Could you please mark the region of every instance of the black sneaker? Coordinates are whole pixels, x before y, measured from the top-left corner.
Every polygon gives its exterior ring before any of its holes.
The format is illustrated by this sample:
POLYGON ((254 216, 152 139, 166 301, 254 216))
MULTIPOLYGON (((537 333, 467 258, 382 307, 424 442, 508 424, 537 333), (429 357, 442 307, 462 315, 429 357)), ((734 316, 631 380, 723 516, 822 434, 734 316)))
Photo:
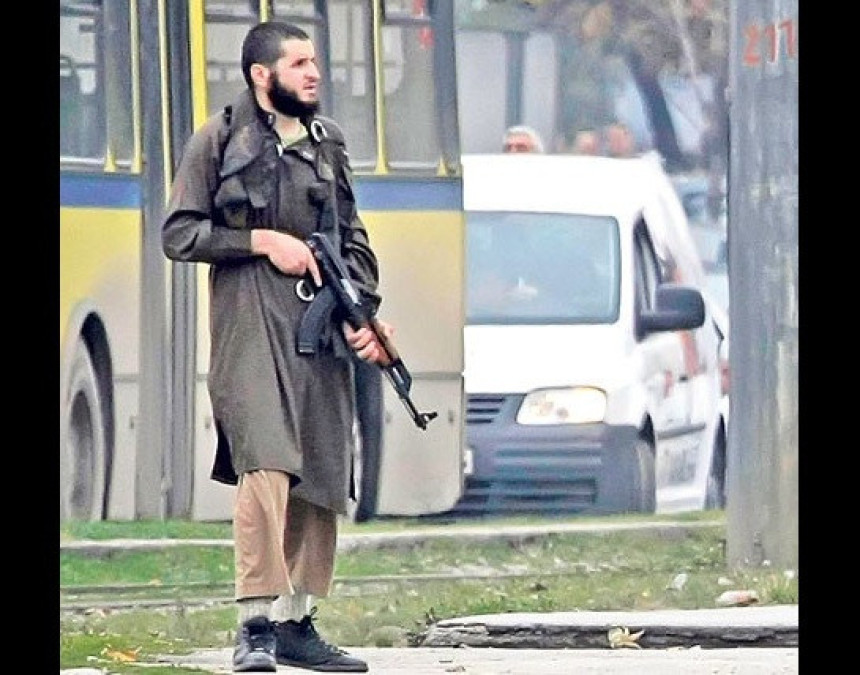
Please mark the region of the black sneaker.
POLYGON ((233 658, 233 672, 277 672, 277 663, 275 657, 276 640, 272 622, 264 616, 251 617, 241 625, 237 634, 233 658))
POLYGON ((276 639, 276 659, 279 664, 293 666, 321 672, 368 672, 368 667, 365 662, 348 654, 341 649, 324 641, 317 632, 313 624, 316 608, 312 608, 310 615, 306 615, 298 622, 291 620, 283 622, 273 622, 276 639))

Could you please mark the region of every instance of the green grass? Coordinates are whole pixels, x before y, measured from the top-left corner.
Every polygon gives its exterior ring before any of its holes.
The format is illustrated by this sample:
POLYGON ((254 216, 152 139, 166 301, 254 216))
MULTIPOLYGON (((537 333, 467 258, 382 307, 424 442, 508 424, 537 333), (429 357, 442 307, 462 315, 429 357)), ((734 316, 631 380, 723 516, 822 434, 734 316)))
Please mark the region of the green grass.
POLYGON ((60 542, 86 540, 133 539, 232 539, 232 526, 230 522, 199 522, 172 520, 162 521, 140 520, 138 521, 104 521, 98 522, 70 521, 62 524, 60 530, 60 542))
MULTIPOLYGON (((326 638, 342 646, 386 646, 415 644, 433 620, 487 613, 543 611, 685 609, 715 607, 715 599, 727 589, 752 589, 758 592, 761 604, 797 603, 798 578, 775 569, 727 570, 724 553, 725 525, 721 511, 701 514, 653 518, 657 520, 705 521, 713 525, 679 530, 554 534, 521 543, 492 541, 466 544, 450 539, 437 539, 396 549, 342 553, 337 558, 333 596, 319 602, 319 628, 326 638), (359 582, 363 576, 445 574, 442 580, 388 579, 359 582), (672 589, 669 584, 680 571, 689 576, 681 591, 672 589), (464 579, 464 573, 483 574, 486 578, 464 579), (513 579, 500 576, 513 573, 526 574, 513 579)), ((61 667, 108 667, 112 673, 162 673, 195 672, 151 665, 159 654, 181 653, 204 647, 225 647, 232 644, 236 621, 235 607, 228 603, 195 610, 181 600, 206 591, 168 588, 169 584, 225 583, 230 597, 233 571, 232 547, 184 547, 141 553, 119 553, 97 558, 67 551, 60 554, 60 589, 81 585, 146 584, 145 598, 167 597, 178 601, 178 608, 123 611, 99 610, 94 600, 92 612, 61 616, 61 667), (131 654, 136 661, 116 661, 123 654, 131 654)), ((92 539, 163 537, 155 523, 66 524, 67 537, 92 539)), ((361 525, 344 524, 344 532, 473 527, 481 523, 437 525, 419 518, 402 521, 377 521, 361 525)), ((161 531, 197 538, 230 538, 229 524, 161 523, 161 531)), ((570 522, 642 521, 642 517, 612 517, 590 519, 578 518, 570 522)), ((525 524, 530 519, 505 519, 504 523, 525 524)), ((65 600, 72 600, 67 591, 60 593, 65 600)))

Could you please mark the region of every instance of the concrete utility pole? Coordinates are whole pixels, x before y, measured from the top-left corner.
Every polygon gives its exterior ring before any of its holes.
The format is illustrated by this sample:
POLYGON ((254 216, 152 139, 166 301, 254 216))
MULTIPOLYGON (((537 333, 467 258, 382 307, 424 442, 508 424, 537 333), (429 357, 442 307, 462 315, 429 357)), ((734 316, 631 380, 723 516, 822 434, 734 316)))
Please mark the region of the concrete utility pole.
POLYGON ((735 0, 730 7, 730 152, 728 197, 729 215, 730 356, 731 382, 727 490, 728 563, 734 566, 772 565, 776 569, 796 569, 798 561, 798 79, 798 0, 735 0))
MULTIPOLYGON (((156 519, 164 516, 164 462, 166 457, 168 420, 167 401, 168 376, 165 357, 167 340, 165 279, 167 274, 165 257, 162 251, 160 223, 166 198, 166 187, 165 168, 166 161, 161 144, 151 143, 143 170, 154 189, 145 205, 142 240, 141 300, 140 388, 135 475, 135 519, 156 519)), ((161 76, 158 68, 152 68, 152 76, 142 78, 143 119, 147 121, 144 133, 156 138, 160 137, 162 116, 160 92, 161 76)), ((155 30, 142 30, 141 35, 141 58, 144 63, 155 64, 160 61, 160 36, 155 30)), ((142 0, 139 4, 141 16, 157 18, 159 9, 156 0, 142 0)), ((142 21, 144 26, 158 26, 157 21, 142 21)))

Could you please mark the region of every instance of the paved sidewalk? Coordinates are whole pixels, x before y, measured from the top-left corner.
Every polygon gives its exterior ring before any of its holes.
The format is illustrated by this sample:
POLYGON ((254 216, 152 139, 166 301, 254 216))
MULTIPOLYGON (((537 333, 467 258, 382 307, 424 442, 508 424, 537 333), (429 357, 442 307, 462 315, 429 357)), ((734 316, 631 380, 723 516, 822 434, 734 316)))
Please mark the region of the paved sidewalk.
MULTIPOLYGON (((793 675, 799 673, 798 649, 728 649, 596 650, 425 648, 353 648, 348 651, 368 662, 370 675, 447 675, 459 673, 463 675, 793 675)), ((164 661, 224 675, 231 673, 232 649, 200 650, 186 657, 164 657, 164 661)), ((298 675, 312 671, 279 665, 278 673, 298 675)), ((73 675, 105 675, 100 670, 73 675)), ((60 675, 72 675, 69 670, 60 675)))

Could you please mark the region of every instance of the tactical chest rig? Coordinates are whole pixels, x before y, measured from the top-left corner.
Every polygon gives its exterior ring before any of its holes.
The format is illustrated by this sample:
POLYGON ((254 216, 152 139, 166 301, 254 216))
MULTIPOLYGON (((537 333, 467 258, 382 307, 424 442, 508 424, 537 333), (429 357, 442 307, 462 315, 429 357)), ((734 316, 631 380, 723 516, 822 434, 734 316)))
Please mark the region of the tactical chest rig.
MULTIPOLYGON (((338 208, 337 185, 340 178, 351 191, 350 184, 345 174, 342 155, 344 151, 343 144, 333 140, 325 126, 319 118, 313 118, 305 124, 312 142, 318 147, 316 172, 325 182, 321 187, 329 193, 312 195, 320 206, 318 231, 327 235, 338 255, 342 255, 341 219, 352 214, 342 214, 338 208)), ((310 303, 300 323, 297 333, 297 349, 300 354, 314 354, 318 347, 331 339, 329 332, 333 326, 346 319, 342 310, 338 312, 339 304, 331 283, 314 290, 310 278, 306 276, 298 282, 296 290, 300 297, 310 303)))
MULTIPOLYGON (((343 239, 352 236, 351 223, 355 215, 355 198, 346 168, 345 143, 338 127, 331 121, 316 116, 302 122, 307 130, 311 141, 316 147, 315 170, 322 183, 310 188, 309 196, 319 209, 317 229, 306 242, 317 260, 323 280, 323 285, 316 289, 308 274, 296 283, 296 292, 299 298, 310 303, 301 320, 297 332, 297 351, 304 355, 314 355, 321 346, 332 343, 336 355, 342 356, 349 353, 341 331, 334 329, 346 320, 354 329, 367 328, 373 332, 384 353, 378 365, 386 376, 417 427, 424 431, 438 413, 418 411, 410 395, 412 377, 393 344, 384 334, 375 316, 378 303, 362 295, 352 282, 343 258, 343 239), (338 199, 338 181, 352 198, 342 205, 338 199)), ((222 157, 232 129, 232 106, 224 108, 224 136, 219 144, 222 157)))
MULTIPOLYGON (((347 175, 345 142, 339 127, 331 120, 317 115, 301 121, 315 149, 314 169, 320 182, 308 188, 309 199, 318 209, 317 231, 325 233, 340 255, 343 251, 342 247, 353 234, 348 224, 352 222, 355 202, 351 181, 347 175), (354 198, 350 200, 338 200, 338 185, 354 198)), ((339 314, 330 288, 315 289, 308 275, 296 283, 296 294, 302 300, 310 303, 297 332, 297 348, 300 354, 312 354, 324 346, 331 345, 338 356, 345 356, 348 351, 337 331, 332 329, 344 319, 339 314)), ((223 121, 219 133, 220 166, 224 166, 225 150, 239 123, 233 113, 233 105, 227 105, 222 112, 223 121)), ((285 150, 279 146, 279 155, 285 150)), ((304 158, 311 159, 306 153, 304 158)))

